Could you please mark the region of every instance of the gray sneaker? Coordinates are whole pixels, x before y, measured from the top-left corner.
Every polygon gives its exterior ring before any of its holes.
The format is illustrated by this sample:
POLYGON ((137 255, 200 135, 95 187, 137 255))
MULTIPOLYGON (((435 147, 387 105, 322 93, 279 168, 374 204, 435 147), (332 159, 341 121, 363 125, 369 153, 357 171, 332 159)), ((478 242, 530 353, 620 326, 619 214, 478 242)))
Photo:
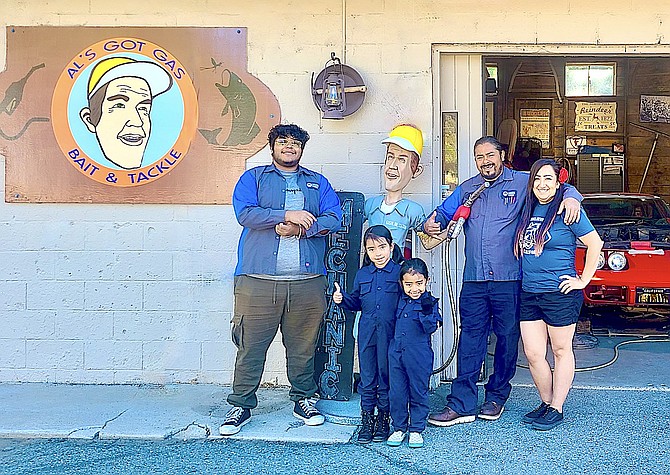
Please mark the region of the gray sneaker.
POLYGON ((410 432, 408 446, 411 448, 420 448, 424 446, 424 441, 421 433, 415 432, 410 432))
POLYGON ((399 447, 402 443, 407 435, 407 432, 399 430, 392 433, 387 440, 387 445, 391 447, 399 447))
POLYGON ((224 422, 220 427, 219 430, 220 435, 224 436, 228 436, 236 434, 240 431, 241 427, 248 423, 251 417, 251 413, 249 409, 238 407, 234 407, 229 410, 225 417, 224 422))

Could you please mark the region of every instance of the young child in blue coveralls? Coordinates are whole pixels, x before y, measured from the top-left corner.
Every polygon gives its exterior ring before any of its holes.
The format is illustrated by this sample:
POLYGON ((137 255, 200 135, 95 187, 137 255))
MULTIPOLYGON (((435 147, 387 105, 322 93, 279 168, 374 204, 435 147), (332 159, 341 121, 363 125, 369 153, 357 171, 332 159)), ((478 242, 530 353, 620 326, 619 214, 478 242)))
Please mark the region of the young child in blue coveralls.
POLYGON ((388 356, 389 344, 393 335, 394 317, 400 291, 399 279, 401 254, 399 248, 393 245, 393 240, 390 232, 383 224, 369 227, 364 235, 365 255, 363 265, 356 275, 351 294, 341 290, 339 285, 336 281, 333 302, 351 311, 362 311, 358 331, 358 353, 360 369, 360 382, 358 389, 361 399, 361 413, 362 425, 358 435, 358 442, 365 444, 371 441, 382 442, 389 436, 389 379, 388 356))
POLYGON ((417 258, 405 260, 400 269, 400 283, 403 291, 395 315, 395 333, 390 345, 389 361, 390 401, 391 415, 394 431, 387 440, 388 446, 399 447, 409 431, 409 448, 423 447, 423 432, 429 412, 429 382, 433 366, 433 351, 431 345, 431 335, 442 322, 437 299, 425 289, 429 278, 426 262, 417 258))

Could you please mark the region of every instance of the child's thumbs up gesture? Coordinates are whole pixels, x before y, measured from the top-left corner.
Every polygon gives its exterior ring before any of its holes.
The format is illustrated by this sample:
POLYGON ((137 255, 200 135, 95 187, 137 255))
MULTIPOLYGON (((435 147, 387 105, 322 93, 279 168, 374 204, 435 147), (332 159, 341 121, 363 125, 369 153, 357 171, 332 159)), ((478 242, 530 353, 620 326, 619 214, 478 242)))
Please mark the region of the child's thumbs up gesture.
POLYGON ((333 300, 336 304, 340 304, 343 300, 343 296, 341 292, 339 284, 336 282, 334 282, 335 292, 334 290, 333 296, 333 300))

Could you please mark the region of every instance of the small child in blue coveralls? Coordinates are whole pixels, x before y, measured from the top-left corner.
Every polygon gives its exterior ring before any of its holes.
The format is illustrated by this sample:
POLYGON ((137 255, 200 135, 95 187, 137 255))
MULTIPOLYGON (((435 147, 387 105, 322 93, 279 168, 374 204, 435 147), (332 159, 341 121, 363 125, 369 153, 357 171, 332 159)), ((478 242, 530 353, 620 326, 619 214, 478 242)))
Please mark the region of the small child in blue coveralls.
POLYGON ((365 255, 363 265, 356 274, 352 292, 348 293, 342 290, 336 281, 333 302, 351 311, 362 311, 358 331, 358 353, 360 369, 360 382, 358 389, 361 399, 361 415, 362 425, 358 435, 358 443, 382 442, 388 438, 390 432, 389 417, 389 380, 388 357, 389 344, 393 334, 395 311, 400 293, 399 277, 401 254, 398 247, 394 246, 390 231, 383 224, 369 227, 364 235, 365 255))
POLYGON ((426 290, 426 285, 429 279, 426 262, 417 258, 405 260, 400 269, 400 283, 403 291, 395 315, 396 320, 394 336, 390 345, 389 358, 390 403, 391 415, 394 431, 387 440, 388 446, 399 447, 409 431, 409 448, 423 447, 423 434, 429 412, 429 382, 432 371, 434 354, 431 345, 431 335, 442 322, 437 299, 426 290))

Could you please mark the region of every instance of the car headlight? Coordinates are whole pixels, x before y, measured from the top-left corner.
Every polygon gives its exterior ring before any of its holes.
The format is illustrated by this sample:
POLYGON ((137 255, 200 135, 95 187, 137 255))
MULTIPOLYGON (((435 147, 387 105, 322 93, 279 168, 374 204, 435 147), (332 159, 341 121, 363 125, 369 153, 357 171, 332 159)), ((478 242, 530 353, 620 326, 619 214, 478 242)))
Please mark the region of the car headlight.
POLYGON ((605 265, 606 262, 604 253, 602 252, 601 251, 598 257, 597 267, 597 271, 598 270, 602 269, 605 265))
POLYGON ((623 270, 626 266, 627 262, 626 258, 624 254, 620 252, 613 252, 609 254, 607 261, 609 267, 614 271, 618 271, 623 270))

